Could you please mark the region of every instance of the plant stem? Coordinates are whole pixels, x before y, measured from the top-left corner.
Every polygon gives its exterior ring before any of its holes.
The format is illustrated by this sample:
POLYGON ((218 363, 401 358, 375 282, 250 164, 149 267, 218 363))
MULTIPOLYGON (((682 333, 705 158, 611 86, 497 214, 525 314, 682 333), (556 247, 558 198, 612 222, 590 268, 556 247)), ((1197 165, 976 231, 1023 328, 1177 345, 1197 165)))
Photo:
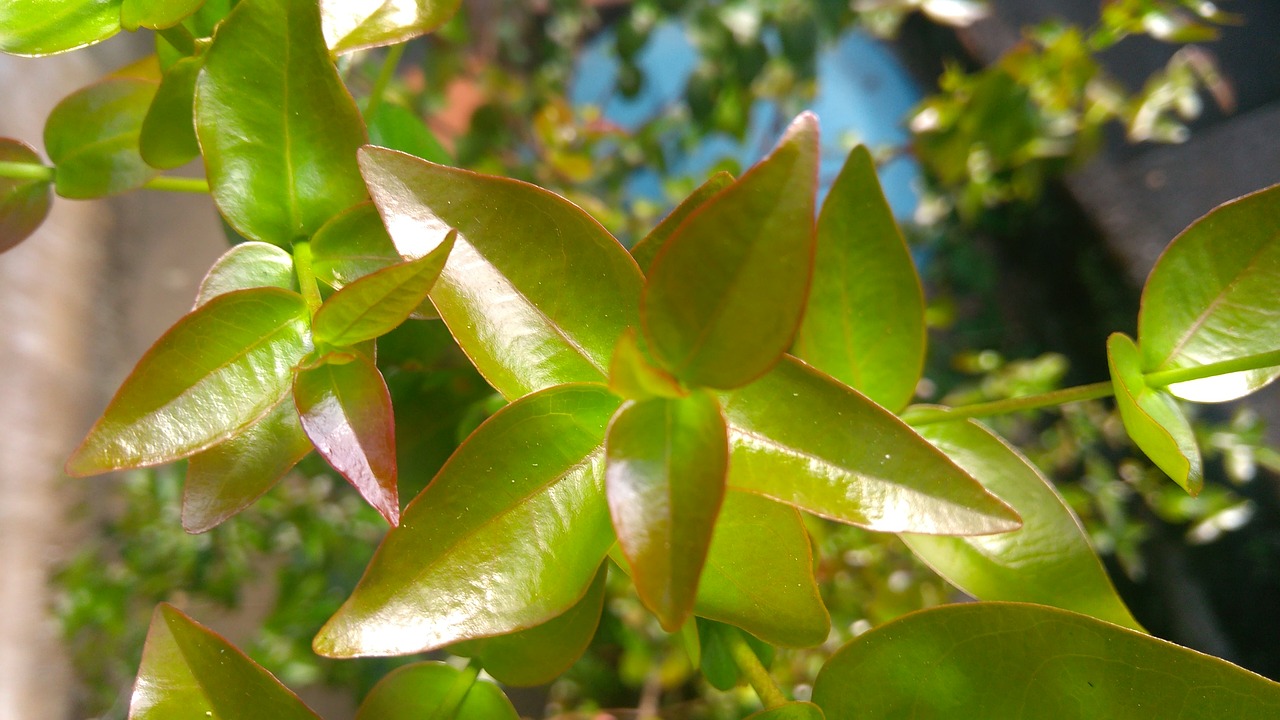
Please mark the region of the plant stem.
POLYGON ((389 49, 371 90, 367 101, 364 115, 366 119, 371 119, 380 105, 386 89, 398 66, 407 45, 403 43, 393 46, 389 49))
POLYGON ((479 660, 473 659, 455 681, 436 709, 430 720, 454 720, 457 711, 476 682, 480 669, 479 660))
POLYGON ((1280 366, 1280 349, 1267 352, 1198 366, 1161 371, 1145 374, 1146 384, 1153 387, 1162 387, 1178 383, 1218 376, 1241 371, 1280 366))
POLYGON ((208 182, 205 178, 194 178, 171 176, 158 176, 144 184, 143 189, 158 191, 204 194, 210 193, 210 188, 208 182))
POLYGON ((724 640, 739 671, 749 682, 767 710, 785 705, 788 701, 759 660, 738 629, 730 627, 724 627, 719 629, 724 640))
POLYGON ((16 162, 0 162, 0 177, 41 181, 52 181, 54 177, 54 168, 39 164, 16 162))
POLYGON ((293 255, 295 270, 301 291, 310 312, 314 316, 322 302, 317 282, 312 266, 312 255, 308 241, 300 241, 293 244, 293 255))
POLYGON ((920 408, 903 413, 902 419, 909 424, 916 426, 963 419, 974 418, 1049 407, 1111 396, 1114 392, 1111 382, 1105 381, 1087 385, 1072 387, 1045 393, 950 408, 920 408))
POLYGON ((196 50, 196 41, 194 37, 187 28, 179 24, 171 27, 158 30, 155 31, 161 36, 173 47, 184 55, 189 56, 194 55, 196 50))

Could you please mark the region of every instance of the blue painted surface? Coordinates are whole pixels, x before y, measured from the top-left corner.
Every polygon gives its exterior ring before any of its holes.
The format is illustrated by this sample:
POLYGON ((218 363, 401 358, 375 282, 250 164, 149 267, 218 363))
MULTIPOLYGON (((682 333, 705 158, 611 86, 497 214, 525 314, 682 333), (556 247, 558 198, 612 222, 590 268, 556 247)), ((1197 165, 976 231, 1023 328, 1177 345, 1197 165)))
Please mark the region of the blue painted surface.
MULTIPOLYGON (((878 41, 853 29, 817 58, 818 91, 811 108, 819 115, 822 129, 821 183, 824 192, 838 172, 851 145, 860 141, 873 148, 902 146, 909 138, 903 123, 908 111, 920 100, 922 94, 893 55, 878 41)), ((605 118, 623 128, 634 129, 661 114, 666 107, 681 100, 687 82, 698 61, 697 52, 679 24, 669 22, 657 26, 637 60, 647 79, 638 96, 628 99, 613 91, 619 66, 612 54, 613 35, 607 31, 590 43, 581 56, 570 96, 574 104, 601 106, 605 118)), ((711 134, 693 153, 677 155, 673 148, 668 157, 671 175, 701 181, 718 161, 732 157, 743 168, 757 161, 769 149, 788 120, 774 104, 762 101, 753 106, 744 142, 725 134, 711 134)), ((880 178, 891 206, 900 218, 911 217, 918 203, 917 183, 920 173, 919 165, 909 157, 899 156, 880 168, 880 178)), ((633 176, 629 188, 631 195, 664 202, 657 174, 647 170, 633 176)))

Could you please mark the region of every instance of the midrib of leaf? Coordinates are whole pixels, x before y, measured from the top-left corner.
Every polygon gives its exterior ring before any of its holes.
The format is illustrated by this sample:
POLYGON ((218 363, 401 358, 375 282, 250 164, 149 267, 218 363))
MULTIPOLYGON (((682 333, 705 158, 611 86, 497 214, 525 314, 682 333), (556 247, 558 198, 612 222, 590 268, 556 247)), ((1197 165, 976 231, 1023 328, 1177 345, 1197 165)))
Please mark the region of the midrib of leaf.
POLYGON ((284 55, 281 77, 282 81, 282 132, 284 148, 284 169, 286 178, 283 184, 288 200, 290 225, 288 232, 290 236, 287 240, 298 233, 301 228, 300 210, 298 206, 297 190, 293 156, 293 147, 290 119, 290 77, 293 71, 292 65, 291 38, 292 8, 286 4, 284 21, 281 28, 283 35, 282 51, 284 55))
MULTIPOLYGON (((61 157, 61 161, 55 164, 64 165, 80 159, 92 151, 100 149, 115 149, 120 148, 127 149, 134 145, 131 141, 136 140, 139 136, 138 132, 127 131, 79 145, 61 157)), ((147 170, 151 172, 159 172, 147 166, 147 170)))

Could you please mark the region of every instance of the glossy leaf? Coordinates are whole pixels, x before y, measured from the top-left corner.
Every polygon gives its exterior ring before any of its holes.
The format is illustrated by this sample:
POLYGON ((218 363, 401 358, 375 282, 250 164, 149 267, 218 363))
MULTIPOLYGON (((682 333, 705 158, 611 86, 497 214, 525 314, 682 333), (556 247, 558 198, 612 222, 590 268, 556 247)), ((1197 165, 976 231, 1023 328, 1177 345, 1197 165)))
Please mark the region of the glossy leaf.
POLYGON ((830 630, 830 617, 818 593, 809 539, 800 516, 795 509, 753 494, 731 490, 726 493, 699 586, 695 607, 696 615, 736 626, 767 642, 788 647, 808 647, 824 642, 830 630))
POLYGON ((176 25, 195 12, 204 4, 205 0, 123 0, 120 7, 121 26, 126 30, 135 31, 140 28, 157 29, 169 28, 176 25))
POLYGON ((120 31, 120 0, 6 0, 0 4, 0 52, 26 56, 48 55, 78 48, 105 40, 120 31))
POLYGON ((632 247, 630 252, 643 272, 648 273, 656 256, 666 242, 684 220, 714 196, 733 183, 733 177, 730 173, 722 171, 714 174, 676 207, 652 230, 632 247))
POLYGON ((417 259, 392 265, 350 283, 326 300, 315 314, 312 327, 316 339, 338 346, 349 346, 379 337, 393 330, 402 323, 426 300, 429 291, 439 275, 454 245, 456 233, 452 233, 432 252, 417 259))
POLYGON ((805 112, 791 125, 773 152, 732 185, 714 196, 686 218, 665 242, 650 268, 642 304, 643 334, 655 358, 676 376, 694 385, 719 388, 736 388, 765 373, 789 348, 801 319, 814 261, 814 205, 818 160, 817 117, 805 112))
POLYGON ((1175 399, 1167 391, 1147 387, 1140 367, 1141 359, 1139 351, 1131 339, 1119 332, 1109 336, 1107 345, 1109 365, 1117 403, 1125 429, 1132 440, 1157 466, 1192 495, 1197 495, 1203 487, 1203 464, 1192 428, 1175 399))
POLYGON ((441 662, 422 662, 399 668, 386 676, 372 689, 357 712, 356 720, 480 720, 518 720, 518 714, 500 688, 489 682, 475 680, 472 676, 441 662), (444 714, 441 707, 452 702, 458 703, 451 714, 444 714), (461 687, 470 684, 464 695, 461 687))
POLYGON ((411 156, 377 148, 361 150, 361 166, 371 194, 400 253, 407 257, 421 257, 441 242, 451 227, 459 231, 455 246, 430 297, 463 350, 494 388, 510 399, 565 382, 604 382, 613 349, 625 329, 638 324, 638 300, 643 277, 625 250, 588 214, 557 195, 524 183, 431 164, 411 156))
POLYGON ((684 398, 655 398, 624 403, 610 424, 606 442, 606 489, 613 525, 641 601, 657 616, 665 631, 676 632, 689 617, 724 494, 728 449, 726 426, 716 399, 704 392, 696 392, 684 398))
POLYGON ((288 247, 294 239, 309 237, 331 216, 366 198, 354 159, 357 148, 367 139, 358 109, 336 72, 321 37, 319 12, 315 0, 241 0, 219 27, 198 80, 195 105, 196 127, 215 201, 228 222, 244 237, 288 247))
POLYGON ((367 118, 370 142, 375 145, 407 153, 431 162, 448 165, 453 164, 453 159, 420 117, 413 111, 392 101, 384 101, 377 106, 373 115, 367 118))
POLYGON ((528 687, 550 683, 570 668, 583 654, 594 636, 601 617, 605 595, 606 567, 602 565, 584 597, 564 613, 542 624, 516 633, 467 642, 449 649, 452 653, 478 658, 485 671, 499 681, 509 686, 528 687))
POLYGON ((817 247, 813 279, 803 320, 794 346, 797 357, 861 392, 888 409, 899 412, 911 400, 922 371, 925 352, 924 300, 920 282, 905 242, 879 184, 873 159, 864 145, 853 149, 824 202, 817 224, 817 247))
POLYGON ((819 707, 809 702, 789 702, 784 705, 771 709, 761 711, 748 716, 746 720, 824 720, 825 716, 819 707))
POLYGON ((281 720, 320 720, 292 692, 225 639, 197 623, 169 604, 160 604, 153 615, 130 705, 129 720, 184 720, 190 718, 213 718, 217 720, 239 720, 243 718, 271 718, 281 720))
MULTIPOLYGON (((1277 292, 1280 279, 1280 186, 1275 186, 1225 204, 1194 223, 1171 243, 1155 266, 1144 287, 1138 334, 1142 355, 1142 371, 1152 372, 1203 365, 1280 349, 1280 303, 1277 292)), ((1244 396, 1280 377, 1280 366, 1171 385, 1167 390, 1177 397, 1200 402, 1226 401, 1244 396)))
MULTIPOLYGON (((728 692, 738 685, 741 680, 739 671, 723 633, 739 631, 716 621, 696 617, 697 635, 702 648, 700 670, 710 685, 723 692, 728 692)), ((765 668, 771 667, 775 654, 775 648, 747 633, 743 633, 742 637, 760 661, 765 668)))
POLYGON ((448 20, 457 10, 461 0, 382 0, 376 3, 365 0, 321 0, 325 41, 335 55, 367 48, 398 44, 430 32, 448 20))
POLYGON ((362 496, 393 526, 399 523, 400 511, 397 487, 397 468, 394 435, 394 419, 390 395, 382 376, 371 360, 357 353, 343 362, 323 362, 315 367, 299 370, 294 381, 293 395, 302 427, 318 452, 359 491, 362 496))
POLYGON ((584 596, 613 540, 604 488, 603 445, 607 423, 620 401, 600 385, 564 385, 523 398, 494 414, 463 443, 428 487, 406 508, 401 525, 388 533, 351 597, 320 631, 313 644, 319 654, 334 657, 407 654, 438 648, 463 640, 501 635, 537 626, 568 610, 584 596))
POLYGON ((311 348, 306 305, 300 295, 276 288, 260 288, 221 295, 182 318, 147 351, 67 463, 67 474, 78 476, 169 462, 215 446, 267 414, 288 391, 295 366, 311 348))
POLYGON ((753 384, 722 396, 722 404, 730 426, 730 486, 768 496, 823 517, 879 531, 956 535, 980 535, 1016 530, 1020 524, 1016 513, 901 421, 860 394, 789 356, 771 372, 753 384))
POLYGON ((55 190, 63 197, 78 199, 97 198, 139 188, 156 174, 156 170, 145 163, 139 153, 139 138, 144 118, 158 87, 155 82, 133 78, 114 78, 101 81, 77 91, 61 101, 50 113, 44 129, 44 140, 47 153, 56 167, 55 190))
POLYGON ((610 363, 609 372, 609 388, 620 396, 629 399, 643 399, 655 397, 679 398, 689 394, 675 378, 653 364, 639 345, 638 335, 634 328, 628 328, 619 340, 610 363))
POLYGON ((945 606, 912 614, 864 634, 836 653, 818 674, 812 700, 831 718, 879 718, 902 717, 966 720, 985 718, 1052 720, 1073 718, 1216 720, 1260 720, 1280 715, 1280 685, 1219 659, 1088 617, 1042 606, 1007 603, 980 603, 945 606))
MULTIPOLYGON (((0 178, 0 252, 7 250, 31 235, 42 224, 50 209, 52 198, 50 181, 13 178, 0 178)), ((43 164, 34 149, 19 141, 0 137, 0 162, 20 163, 36 165, 43 164)))
POLYGON ((179 167, 198 157, 200 152, 194 125, 194 95, 198 75, 203 65, 203 58, 191 57, 179 60, 165 72, 155 96, 143 120, 139 142, 140 156, 152 167, 166 169, 179 167))
POLYGON ((1003 534, 961 538, 903 534, 902 538, 913 552, 951 583, 980 600, 1000 600, 1037 603, 1062 608, 1142 631, 1116 592, 1079 521, 1049 481, 1017 451, 974 420, 934 423, 917 430, 961 467, 1016 510, 1024 522, 1021 529, 1003 534))
POLYGON ((203 533, 215 527, 251 505, 265 493, 313 448, 302 428, 292 398, 285 397, 266 415, 229 439, 209 449, 194 455, 189 459, 182 501, 182 524, 187 533, 203 533))
POLYGON ((267 243, 246 242, 234 246, 217 260, 203 279, 198 289, 195 306, 199 307, 216 297, 230 292, 261 287, 275 287, 296 291, 297 287, 292 256, 281 248, 267 243))

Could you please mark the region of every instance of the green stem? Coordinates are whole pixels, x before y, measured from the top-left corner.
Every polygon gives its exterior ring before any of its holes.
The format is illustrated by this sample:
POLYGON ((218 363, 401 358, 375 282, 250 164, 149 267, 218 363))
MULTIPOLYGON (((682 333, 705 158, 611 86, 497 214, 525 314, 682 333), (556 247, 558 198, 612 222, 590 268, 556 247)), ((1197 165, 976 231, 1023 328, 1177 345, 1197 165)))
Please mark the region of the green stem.
POLYGON ((0 162, 0 177, 40 181, 52 181, 54 177, 54 168, 40 164, 16 162, 0 162))
POLYGON ((371 119, 374 115, 380 104, 387 87, 397 68, 407 45, 401 43, 390 48, 377 76, 368 98, 364 114, 366 119, 371 119))
POLYGON ((1269 352, 1213 363, 1191 367, 1173 369, 1145 374, 1146 384, 1153 387, 1161 387, 1183 382, 1224 375, 1236 372, 1280 366, 1280 350, 1274 350, 1269 352))
POLYGON ((902 419, 909 424, 917 426, 949 421, 981 417, 1042 408, 1107 397, 1113 395, 1113 385, 1108 381, 1073 387, 1045 393, 951 408, 920 408, 903 413, 902 419))
POLYGON ((473 659, 456 680, 442 700, 429 720, 453 720, 458 710, 477 680, 480 669, 480 665, 478 659, 473 659))
POLYGON ((741 675, 745 677, 761 700, 767 710, 782 706, 788 702, 785 696, 775 683, 739 630, 731 627, 723 627, 719 630, 741 675))
POLYGON ((293 244, 293 255, 295 270, 301 291, 310 312, 313 316, 319 308, 322 302, 316 278, 312 266, 312 255, 308 241, 300 241, 293 244))
POLYGON ((196 50, 196 40, 187 28, 179 24, 172 27, 157 30, 156 32, 160 35, 173 47, 185 56, 191 56, 195 54, 196 50))
POLYGON ((210 193, 210 188, 208 182, 205 178, 194 178, 171 176, 158 176, 144 184, 143 189, 159 191, 206 194, 210 193))

